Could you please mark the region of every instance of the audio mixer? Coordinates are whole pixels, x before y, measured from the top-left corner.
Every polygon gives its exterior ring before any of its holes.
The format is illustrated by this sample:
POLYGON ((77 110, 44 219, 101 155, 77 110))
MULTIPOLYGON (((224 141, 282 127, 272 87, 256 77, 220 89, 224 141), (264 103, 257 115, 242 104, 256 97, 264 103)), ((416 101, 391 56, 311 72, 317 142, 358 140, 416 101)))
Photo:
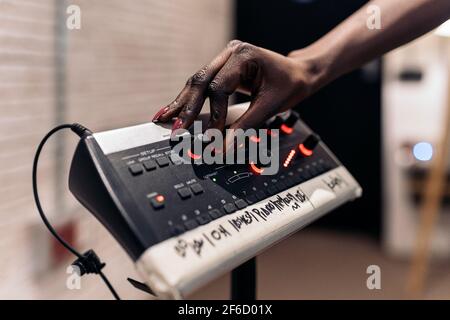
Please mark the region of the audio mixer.
MULTIPOLYGON (((87 135, 80 140, 72 161, 69 180, 70 190, 81 203, 104 225, 131 257, 146 284, 161 298, 183 298, 213 279, 235 268, 267 248, 337 207, 360 196, 362 191, 358 183, 321 140, 295 113, 291 112, 271 118, 264 126, 279 135, 279 168, 276 174, 264 174, 265 167, 255 162, 240 164, 205 164, 196 160, 202 155, 190 154, 192 162, 175 161, 171 155, 173 144, 170 139, 171 131, 166 125, 150 123, 87 135)), ((233 122, 249 107, 248 103, 229 107, 227 122, 233 122)), ((257 137, 252 141, 258 143, 257 137)))

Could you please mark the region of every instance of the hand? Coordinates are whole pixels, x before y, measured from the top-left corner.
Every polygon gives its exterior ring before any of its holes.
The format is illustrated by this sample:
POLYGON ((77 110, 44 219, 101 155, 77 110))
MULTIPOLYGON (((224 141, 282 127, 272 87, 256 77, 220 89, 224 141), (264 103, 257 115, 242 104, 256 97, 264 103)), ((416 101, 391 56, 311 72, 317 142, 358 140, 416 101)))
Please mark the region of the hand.
POLYGON ((208 65, 189 78, 184 88, 175 100, 156 114, 153 121, 166 122, 177 116, 172 130, 189 128, 200 113, 206 98, 209 98, 211 115, 207 129, 216 128, 220 130, 224 129, 226 120, 229 96, 236 91, 249 94, 251 98, 250 109, 231 125, 231 129, 240 129, 256 128, 269 118, 280 112, 290 109, 310 94, 313 90, 313 84, 316 78, 315 73, 316 69, 309 63, 310 59, 303 59, 303 55, 300 50, 287 57, 276 53, 235 39, 208 65))

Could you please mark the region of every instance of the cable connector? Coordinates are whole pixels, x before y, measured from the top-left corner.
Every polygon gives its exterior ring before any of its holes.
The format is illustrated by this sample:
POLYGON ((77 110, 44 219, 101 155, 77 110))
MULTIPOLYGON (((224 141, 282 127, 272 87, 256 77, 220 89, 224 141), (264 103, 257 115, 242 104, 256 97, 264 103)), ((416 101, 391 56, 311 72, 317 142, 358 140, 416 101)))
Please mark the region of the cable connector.
POLYGON ((71 128, 71 130, 81 138, 82 138, 87 135, 91 135, 92 133, 91 131, 82 125, 77 123, 73 123, 70 128, 71 128))
POLYGON ((84 253, 82 257, 76 260, 71 264, 79 268, 81 276, 85 274, 99 274, 101 271, 106 265, 105 263, 102 263, 100 259, 95 252, 91 249, 84 253))

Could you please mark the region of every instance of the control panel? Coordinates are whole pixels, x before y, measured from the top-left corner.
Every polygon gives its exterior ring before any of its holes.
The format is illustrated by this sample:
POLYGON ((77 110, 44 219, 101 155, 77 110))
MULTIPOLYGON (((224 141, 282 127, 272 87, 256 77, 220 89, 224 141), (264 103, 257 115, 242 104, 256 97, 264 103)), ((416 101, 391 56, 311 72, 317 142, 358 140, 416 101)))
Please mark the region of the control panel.
MULTIPOLYGON (((273 151, 278 153, 278 171, 274 174, 264 174, 267 167, 256 160, 240 164, 206 164, 200 160, 204 156, 193 148, 187 151, 187 162, 171 156, 174 144, 170 139, 171 130, 167 127, 152 123, 93 134, 80 141, 72 163, 69 185, 75 197, 97 217, 115 237, 136 263, 147 284, 162 297, 180 298, 193 291, 210 280, 244 262, 264 249, 341 204, 360 196, 361 190, 358 184, 315 133, 303 122, 295 112, 275 116, 267 122, 262 129, 269 135, 278 135, 280 145, 273 151)), ((230 107, 230 122, 244 112, 249 104, 230 107)), ((249 143, 257 145, 261 142, 259 135, 249 136, 249 143)))

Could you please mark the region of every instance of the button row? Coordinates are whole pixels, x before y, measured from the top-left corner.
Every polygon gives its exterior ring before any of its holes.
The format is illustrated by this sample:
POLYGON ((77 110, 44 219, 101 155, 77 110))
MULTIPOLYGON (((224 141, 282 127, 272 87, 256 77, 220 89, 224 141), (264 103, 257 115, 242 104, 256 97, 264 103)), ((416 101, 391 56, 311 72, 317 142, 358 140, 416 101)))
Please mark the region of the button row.
MULTIPOLYGON (((186 199, 191 197, 191 196, 193 192, 195 196, 196 195, 203 193, 203 189, 200 184, 195 184, 190 187, 190 189, 186 187, 178 190, 178 193, 182 199, 186 199)), ((154 196, 149 199, 151 206, 156 210, 163 208, 165 204, 165 199, 163 195, 159 194, 155 196, 154 196)))
MULTIPOLYGON (((273 196, 307 180, 331 169, 326 165, 320 164, 307 170, 300 172, 295 175, 282 179, 272 186, 268 187, 267 192, 263 190, 260 190, 253 194, 246 197, 246 201, 240 199, 232 203, 228 203, 223 206, 223 210, 225 214, 230 214, 245 208, 249 203, 250 205, 263 200, 270 196, 273 196)), ((192 194, 197 195, 203 193, 204 189, 200 184, 196 183, 188 187, 178 189, 178 194, 183 199, 191 198, 192 194)), ((151 204, 156 209, 161 209, 164 205, 164 197, 161 202, 156 199, 163 196, 157 196, 151 199, 151 204)), ((211 219, 216 219, 221 216, 221 212, 218 210, 214 210, 210 212, 211 219)), ((207 223, 205 219, 204 219, 198 223, 203 224, 207 223)))
POLYGON ((247 204, 253 204, 257 202, 265 199, 270 196, 272 196, 284 191, 308 180, 331 169, 329 168, 331 167, 321 164, 316 165, 318 166, 314 166, 309 169, 283 179, 281 179, 274 184, 268 187, 266 191, 262 190, 257 191, 257 192, 246 197, 247 204))
POLYGON ((247 207, 247 203, 244 200, 240 199, 232 203, 228 203, 223 206, 223 210, 215 209, 210 210, 208 213, 200 215, 193 219, 187 221, 182 225, 177 225, 171 228, 171 235, 176 236, 186 231, 192 230, 201 225, 204 225, 225 215, 226 214, 230 214, 247 207))
POLYGON ((177 190, 178 194, 180 197, 180 198, 184 200, 189 198, 193 195, 191 194, 197 195, 202 194, 204 191, 203 187, 199 184, 197 183, 195 184, 194 184, 189 187, 184 187, 177 190))
POLYGON ((158 166, 161 168, 169 166, 170 162, 169 158, 165 157, 161 157, 154 160, 147 160, 140 163, 136 163, 129 166, 128 168, 130 172, 133 176, 141 175, 144 171, 144 169, 147 171, 151 171, 156 170, 158 166))

